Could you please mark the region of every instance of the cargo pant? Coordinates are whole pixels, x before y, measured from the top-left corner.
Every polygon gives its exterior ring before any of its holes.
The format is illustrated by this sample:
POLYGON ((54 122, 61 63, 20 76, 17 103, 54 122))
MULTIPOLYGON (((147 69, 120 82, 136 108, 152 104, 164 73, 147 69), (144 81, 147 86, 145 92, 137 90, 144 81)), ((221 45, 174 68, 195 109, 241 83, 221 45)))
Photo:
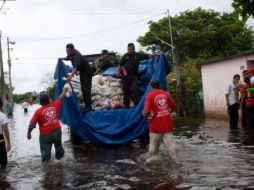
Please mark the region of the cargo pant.
POLYGON ((5 142, 3 134, 0 134, 0 160, 1 168, 6 168, 7 164, 7 154, 5 142))
POLYGON ((52 133, 48 135, 42 136, 40 136, 40 146, 42 162, 43 163, 50 161, 51 157, 51 152, 52 146, 54 143, 55 149, 55 156, 58 160, 64 157, 64 152, 65 154, 62 144, 62 134, 61 129, 58 129, 52 133))
POLYGON ((85 73, 80 72, 80 79, 81 87, 83 98, 83 100, 87 108, 91 108, 92 106, 91 92, 92 84, 92 76, 85 73))
POLYGON ((165 145, 168 152, 171 157, 175 162, 176 160, 177 162, 178 158, 176 150, 176 145, 175 147, 174 139, 172 133, 152 133, 150 132, 149 134, 150 138, 150 142, 148 154, 149 154, 149 157, 155 156, 157 153, 158 155, 161 139, 165 145))
POLYGON ((131 94, 135 106, 137 106, 140 100, 140 97, 138 83, 138 78, 135 76, 127 76, 122 78, 122 82, 123 98, 123 103, 126 109, 130 107, 130 100, 131 94))

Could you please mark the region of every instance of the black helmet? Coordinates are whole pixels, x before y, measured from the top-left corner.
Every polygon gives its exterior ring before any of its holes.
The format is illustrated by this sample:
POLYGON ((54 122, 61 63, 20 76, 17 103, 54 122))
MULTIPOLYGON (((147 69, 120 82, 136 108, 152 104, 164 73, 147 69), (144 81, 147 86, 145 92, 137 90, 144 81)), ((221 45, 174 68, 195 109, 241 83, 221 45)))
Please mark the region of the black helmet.
POLYGON ((42 106, 46 105, 50 103, 50 99, 48 93, 44 91, 45 92, 41 92, 39 96, 39 101, 42 106))

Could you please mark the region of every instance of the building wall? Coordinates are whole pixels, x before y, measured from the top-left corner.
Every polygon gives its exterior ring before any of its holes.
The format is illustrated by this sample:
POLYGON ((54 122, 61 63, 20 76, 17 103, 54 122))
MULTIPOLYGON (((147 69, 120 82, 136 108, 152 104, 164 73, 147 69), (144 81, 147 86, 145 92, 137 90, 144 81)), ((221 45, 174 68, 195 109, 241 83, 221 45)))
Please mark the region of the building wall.
POLYGON ((225 92, 227 88, 228 85, 232 83, 234 73, 235 74, 240 74, 241 77, 242 70, 247 69, 247 61, 254 59, 254 57, 252 56, 245 56, 243 57, 239 57, 228 60, 221 61, 203 65, 201 68, 202 75, 202 79, 204 98, 204 103, 205 111, 207 115, 220 116, 226 116, 227 114, 227 110, 225 98, 225 92))

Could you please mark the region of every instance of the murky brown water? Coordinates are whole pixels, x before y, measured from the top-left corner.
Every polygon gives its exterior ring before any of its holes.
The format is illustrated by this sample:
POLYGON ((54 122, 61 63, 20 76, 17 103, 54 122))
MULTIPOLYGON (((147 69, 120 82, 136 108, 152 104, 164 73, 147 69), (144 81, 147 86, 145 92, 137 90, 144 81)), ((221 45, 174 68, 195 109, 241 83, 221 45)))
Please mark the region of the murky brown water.
POLYGON ((63 125, 63 140, 66 153, 65 159, 59 163, 52 159, 52 163, 42 166, 40 156, 38 134, 38 129, 33 132, 32 140, 28 141, 26 138, 27 127, 32 114, 37 106, 30 107, 29 114, 24 115, 20 106, 16 106, 13 120, 11 122, 10 129, 12 145, 12 150, 9 154, 9 164, 6 171, 0 171, 0 189, 80 189, 99 190, 104 189, 108 190, 129 189, 147 190, 192 189, 254 189, 254 133, 249 131, 244 131, 240 129, 237 131, 230 131, 227 122, 223 121, 209 120, 190 118, 174 118, 176 142, 180 159, 180 165, 174 164, 168 156, 163 146, 159 161, 150 165, 145 165, 144 162, 148 148, 148 140, 137 140, 127 145, 110 147, 88 144, 80 146, 73 146, 69 139, 69 131, 67 127, 63 125))

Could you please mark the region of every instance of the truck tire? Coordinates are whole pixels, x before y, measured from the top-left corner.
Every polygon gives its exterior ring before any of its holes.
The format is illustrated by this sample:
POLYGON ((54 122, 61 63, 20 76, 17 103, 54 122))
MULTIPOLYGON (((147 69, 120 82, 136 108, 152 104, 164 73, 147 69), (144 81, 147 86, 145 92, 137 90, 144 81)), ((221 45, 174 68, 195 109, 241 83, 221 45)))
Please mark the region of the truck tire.
POLYGON ((76 145, 79 145, 83 143, 83 141, 81 137, 75 133, 73 129, 71 128, 70 127, 71 141, 72 143, 76 145))

